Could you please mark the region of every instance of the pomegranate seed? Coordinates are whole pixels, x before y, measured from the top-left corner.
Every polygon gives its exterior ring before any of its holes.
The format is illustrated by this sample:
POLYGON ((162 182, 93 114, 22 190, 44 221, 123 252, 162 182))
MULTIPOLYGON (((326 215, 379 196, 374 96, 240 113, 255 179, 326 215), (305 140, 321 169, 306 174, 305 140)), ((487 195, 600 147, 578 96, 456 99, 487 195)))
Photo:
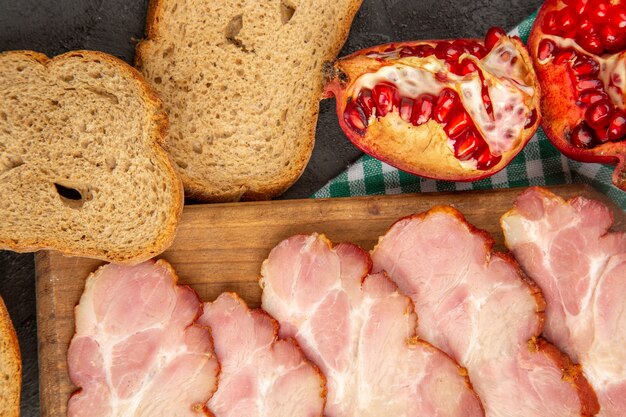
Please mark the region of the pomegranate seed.
POLYGON ((600 69, 600 65, 594 59, 587 56, 578 56, 573 63, 571 68, 576 75, 581 76, 595 76, 599 73, 600 69))
POLYGON ((442 71, 438 71, 435 75, 435 78, 439 81, 443 83, 445 83, 449 81, 450 80, 447 72, 442 71))
POLYGON ((566 37, 570 37, 574 35, 578 28, 577 16, 570 8, 566 8, 561 10, 559 14, 559 18, 558 22, 561 28, 561 34, 566 37))
POLYGON ((626 34, 624 29, 619 29, 611 25, 606 25, 601 28, 600 34, 600 38, 605 48, 611 51, 617 51, 622 49, 626 44, 626 34))
POLYGON ((378 83, 372 90, 372 95, 375 106, 377 110, 377 117, 385 117, 388 113, 393 111, 393 108, 398 106, 400 97, 396 87, 388 83, 378 83))
POLYGON ((449 64, 450 66, 450 72, 460 76, 464 75, 462 72, 462 68, 460 63, 456 63, 458 64, 449 64))
POLYGON ((591 2, 590 1, 589 9, 587 14, 591 20, 595 23, 602 24, 606 24, 606 20, 608 15, 610 5, 608 0, 596 0, 591 2))
POLYGON ((573 3, 573 11, 578 15, 582 15, 585 13, 587 6, 588 0, 574 0, 573 3))
POLYGON ((608 132, 608 139, 612 141, 618 140, 623 138, 626 134, 626 112, 622 110, 615 113, 609 125, 608 132))
POLYGON ((428 94, 424 94, 419 96, 415 102, 412 115, 411 123, 417 126, 421 125, 427 122, 431 118, 436 99, 433 95, 428 94))
POLYGON ((506 32, 501 28, 497 27, 493 27, 488 30, 485 39, 485 47, 487 51, 491 51, 501 37, 506 35, 506 32))
POLYGON ((482 170, 487 170, 498 164, 501 160, 503 156, 496 156, 492 155, 488 150, 480 155, 477 159, 478 163, 477 164, 477 169, 482 170))
POLYGON ((357 103, 362 107, 366 117, 368 119, 370 118, 373 112, 375 105, 372 98, 372 94, 371 90, 367 89, 362 89, 359 94, 357 99, 357 103))
POLYGON ((458 63, 459 58, 465 51, 463 48, 458 46, 453 43, 450 47, 447 48, 446 53, 446 58, 451 61, 456 63, 457 61, 458 63))
POLYGON ((453 46, 459 49, 463 53, 471 54, 472 52, 472 41, 464 39, 458 39, 452 42, 453 46))
POLYGON ((400 49, 399 55, 402 59, 404 57, 408 57, 417 56, 417 52, 415 48, 416 47, 406 46, 400 49))
POLYGON ((456 73, 460 75, 464 75, 477 71, 477 67, 474 62, 469 59, 466 58, 457 65, 456 69, 456 73))
POLYGON ((544 33, 552 35, 560 35, 560 25, 557 12, 555 11, 551 11, 546 14, 542 23, 542 28, 544 33))
POLYGON ((582 91, 578 97, 578 102, 584 106, 587 106, 596 102, 604 99, 608 99, 608 95, 604 91, 600 91, 594 89, 582 91))
POLYGON ((400 104, 399 113, 401 118, 408 123, 411 123, 411 118, 414 104, 414 100, 409 98, 402 98, 400 102, 400 104))
POLYGON ((613 104, 608 100, 600 100, 590 105, 587 110, 585 114, 585 119, 591 127, 596 128, 604 127, 608 125, 611 119, 614 108, 613 104))
POLYGON ((626 30, 626 4, 624 5, 620 5, 614 6, 609 19, 609 24, 615 28, 619 30, 626 30))
POLYGON ((467 160, 471 158, 473 153, 477 150, 479 144, 482 140, 473 129, 470 129, 461 137, 456 140, 453 146, 454 146, 455 157, 460 160, 463 161, 467 160))
POLYGON ((538 114, 536 109, 533 109, 524 127, 526 129, 531 127, 535 124, 537 120, 538 114))
POLYGON ((483 144, 476 151, 473 156, 477 161, 477 169, 481 170, 485 170, 490 168, 496 165, 500 162, 502 156, 496 156, 492 155, 489 148, 487 144, 483 140, 483 144))
POLYGON ((434 54, 435 50, 435 48, 430 45, 426 44, 421 44, 414 47, 415 53, 416 51, 416 56, 420 57, 424 57, 429 56, 434 54))
POLYGON ((596 139, 593 130, 584 122, 575 127, 571 134, 570 139, 571 143, 575 146, 580 148, 587 149, 591 148, 595 145, 596 139))
POLYGON ((539 43, 537 57, 542 61, 552 57, 556 54, 559 50, 556 44, 552 41, 548 39, 544 39, 539 43))
POLYGON ((472 42, 470 45, 470 53, 480 59, 482 59, 487 53, 485 47, 477 42, 472 42))
POLYGON ((441 93, 434 108, 433 113, 434 113, 433 117, 437 122, 442 123, 446 122, 452 114, 452 111, 457 104, 459 104, 459 98, 456 92, 446 87, 441 93))
POLYGON ((450 46, 451 48, 451 44, 448 42, 443 41, 438 43, 435 49, 434 53, 436 57, 440 59, 445 60, 447 56, 447 51, 450 46))
POLYGON ((470 124, 471 120, 464 108, 460 107, 460 111, 458 111, 450 117, 449 121, 446 125, 444 129, 447 134, 449 138, 455 139, 463 133, 470 124))
POLYGON ((571 60, 577 57, 577 56, 576 52, 571 49, 567 49, 560 52, 558 52, 554 60, 554 63, 558 65, 571 60))
POLYGON ((353 130, 362 135, 367 127, 367 119, 363 110, 353 99, 346 107, 344 113, 344 120, 347 125, 353 130))
POLYGON ((581 78, 576 85, 576 89, 580 92, 587 90, 593 89, 594 90, 603 91, 603 84, 601 80, 594 78, 581 78))
POLYGON ((602 53, 604 48, 599 36, 592 34, 580 34, 576 36, 576 42, 584 49, 589 52, 593 54, 598 55, 602 53))
POLYGON ((594 129, 597 142, 604 143, 609 141, 608 134, 608 130, 607 126, 602 128, 594 129))
POLYGON ((597 34, 597 29, 595 25, 590 20, 585 18, 585 19, 580 20, 578 30, 579 28, 579 33, 586 34, 597 34))

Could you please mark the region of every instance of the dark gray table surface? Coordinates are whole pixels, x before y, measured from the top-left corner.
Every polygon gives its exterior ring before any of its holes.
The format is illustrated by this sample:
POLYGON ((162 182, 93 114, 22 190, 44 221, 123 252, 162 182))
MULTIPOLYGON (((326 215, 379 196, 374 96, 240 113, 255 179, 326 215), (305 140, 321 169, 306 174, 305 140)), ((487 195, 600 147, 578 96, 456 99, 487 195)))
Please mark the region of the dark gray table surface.
MULTIPOLYGON (((52 56, 74 49, 90 49, 104 51, 132 63, 136 41, 142 38, 148 0, 0 0, 0 50, 29 49, 40 51, 52 56)), ((464 37, 483 37, 489 27, 496 25, 509 30, 540 6, 542 0, 365 0, 354 21, 350 36, 341 54, 347 54, 368 46, 391 41, 464 37)), ((39 416, 37 343, 36 334, 34 255, 0 251, 0 295, 4 298, 17 331, 21 347, 23 366, 22 417, 39 416)), ((302 198, 308 196, 345 169, 347 165, 359 157, 360 153, 343 135, 336 120, 333 100, 325 100, 321 105, 315 149, 309 165, 301 178, 282 198, 302 198)))

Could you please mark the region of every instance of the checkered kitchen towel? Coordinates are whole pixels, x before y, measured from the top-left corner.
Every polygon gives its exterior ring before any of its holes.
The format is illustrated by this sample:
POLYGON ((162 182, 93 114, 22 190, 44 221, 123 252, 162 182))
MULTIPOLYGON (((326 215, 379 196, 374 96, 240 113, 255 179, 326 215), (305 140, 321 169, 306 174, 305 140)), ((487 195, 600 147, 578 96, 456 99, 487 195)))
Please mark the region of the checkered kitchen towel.
MULTIPOLYGON (((611 177, 614 166, 576 162, 565 157, 552 145, 540 128, 520 154, 504 169, 491 177, 472 183, 451 182, 426 179, 408 174, 367 155, 364 156, 314 194, 313 198, 341 197, 362 195, 464 190, 519 187, 539 185, 551 185, 578 182, 587 183, 611 197, 621 208, 626 210, 626 193, 612 185, 611 177)), ((514 35, 518 35, 526 42, 536 15, 532 15, 510 33, 514 35)))

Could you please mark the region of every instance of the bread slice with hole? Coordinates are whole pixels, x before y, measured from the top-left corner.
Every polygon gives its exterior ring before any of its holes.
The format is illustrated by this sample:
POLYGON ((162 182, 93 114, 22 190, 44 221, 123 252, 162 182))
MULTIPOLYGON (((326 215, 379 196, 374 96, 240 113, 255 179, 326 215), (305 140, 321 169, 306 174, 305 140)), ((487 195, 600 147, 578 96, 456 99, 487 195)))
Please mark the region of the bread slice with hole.
POLYGON ((147 22, 147 39, 137 46, 136 65, 163 98, 170 122, 169 150, 184 182, 186 194, 193 198, 216 202, 250 199, 267 199, 282 193, 298 179, 304 170, 312 152, 323 84, 322 70, 324 62, 335 58, 344 42, 361 0, 151 0, 147 22))
POLYGON ((5 417, 19 417, 20 411, 21 370, 22 371, 20 350, 16 334, 2 298, 0 296, 0 416, 5 417))
POLYGON ((50 59, 39 53, 28 51, 0 52, 0 202, 0 248, 23 252, 41 249, 53 249, 71 255, 96 258, 119 263, 136 263, 160 254, 172 242, 183 203, 183 186, 163 146, 167 127, 167 118, 159 98, 134 68, 118 59, 102 53, 89 51, 75 51, 50 59))

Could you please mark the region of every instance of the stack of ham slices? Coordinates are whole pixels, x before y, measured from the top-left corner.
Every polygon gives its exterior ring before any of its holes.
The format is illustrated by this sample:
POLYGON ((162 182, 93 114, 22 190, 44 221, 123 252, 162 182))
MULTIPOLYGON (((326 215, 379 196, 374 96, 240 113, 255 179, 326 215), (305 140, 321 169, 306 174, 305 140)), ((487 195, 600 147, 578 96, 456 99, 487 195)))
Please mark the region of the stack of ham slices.
POLYGON ((203 305, 190 288, 179 286, 173 269, 163 260, 130 267, 106 265, 91 275, 76 310, 76 333, 67 352, 71 380, 80 388, 69 400, 68 415, 85 416, 346 417, 351 416, 515 417, 626 416, 626 233, 608 232, 613 222, 610 210, 600 203, 582 198, 565 201, 543 189, 531 188, 519 197, 514 208, 503 216, 502 225, 511 254, 494 253, 492 237, 468 224, 460 212, 450 207, 441 207, 397 221, 369 253, 349 243, 335 245, 322 235, 296 235, 277 244, 261 267, 262 309, 252 310, 234 293, 226 293, 203 305))

